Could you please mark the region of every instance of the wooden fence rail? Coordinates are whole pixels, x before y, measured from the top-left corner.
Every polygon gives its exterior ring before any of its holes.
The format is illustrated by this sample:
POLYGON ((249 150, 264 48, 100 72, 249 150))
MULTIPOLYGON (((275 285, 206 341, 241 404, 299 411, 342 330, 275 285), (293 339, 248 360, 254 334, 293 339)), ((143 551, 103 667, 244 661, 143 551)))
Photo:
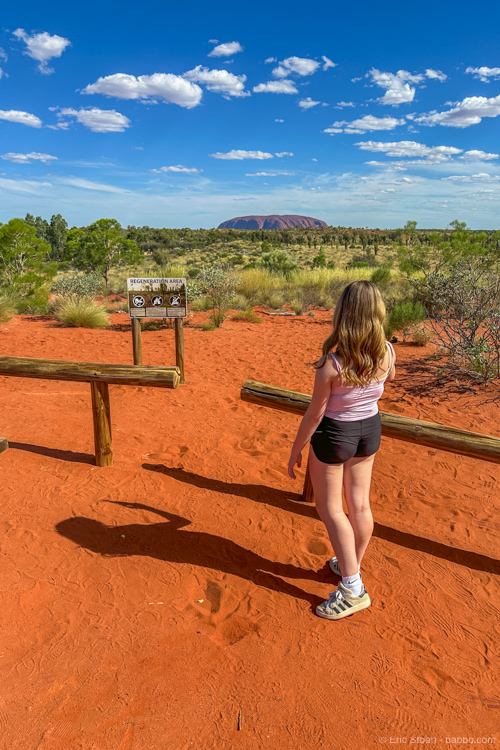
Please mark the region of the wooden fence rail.
POLYGON ((153 367, 123 365, 38 359, 23 357, 0 356, 0 377, 5 376, 83 382, 90 382, 91 390, 96 465, 101 466, 111 466, 113 461, 109 391, 108 384, 114 384, 169 388, 174 389, 178 387, 180 380, 180 371, 177 366, 153 367))
MULTIPOLYGON (((412 418, 380 410, 383 435, 389 437, 483 460, 500 464, 500 439, 491 436, 412 418)), ((241 400, 282 411, 303 415, 311 402, 312 395, 290 390, 251 380, 243 382, 240 394, 241 400)), ((309 465, 307 465, 303 496, 304 500, 312 501, 312 490, 309 474, 309 465)))

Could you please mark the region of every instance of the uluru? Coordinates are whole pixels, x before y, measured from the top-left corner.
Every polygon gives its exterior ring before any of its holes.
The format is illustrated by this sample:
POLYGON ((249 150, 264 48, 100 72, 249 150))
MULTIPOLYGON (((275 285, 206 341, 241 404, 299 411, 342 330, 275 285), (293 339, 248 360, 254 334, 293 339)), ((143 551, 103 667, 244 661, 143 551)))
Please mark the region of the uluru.
POLYGON ((295 215, 274 215, 264 216, 253 215, 249 216, 238 217, 222 222, 218 228, 249 229, 247 230, 266 229, 283 229, 297 227, 328 227, 327 223, 321 220, 310 217, 295 215))

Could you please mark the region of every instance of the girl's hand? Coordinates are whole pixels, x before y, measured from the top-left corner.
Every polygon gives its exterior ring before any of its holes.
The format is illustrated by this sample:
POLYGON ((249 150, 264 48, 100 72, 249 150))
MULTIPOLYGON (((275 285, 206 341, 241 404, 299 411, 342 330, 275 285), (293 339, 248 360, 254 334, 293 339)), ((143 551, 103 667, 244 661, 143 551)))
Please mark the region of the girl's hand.
POLYGON ((297 452, 292 451, 289 461, 288 466, 288 472, 289 476, 293 479, 297 478, 293 470, 295 463, 299 469, 302 463, 302 458, 301 451, 297 452))

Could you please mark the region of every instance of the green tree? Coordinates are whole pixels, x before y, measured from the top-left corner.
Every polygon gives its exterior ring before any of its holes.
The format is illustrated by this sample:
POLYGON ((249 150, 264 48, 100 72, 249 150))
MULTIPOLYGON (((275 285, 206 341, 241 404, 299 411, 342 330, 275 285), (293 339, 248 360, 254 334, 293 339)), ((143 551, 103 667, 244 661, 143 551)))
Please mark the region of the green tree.
POLYGON ((78 268, 84 270, 98 272, 102 275, 107 289, 109 272, 112 267, 133 264, 139 262, 142 256, 141 252, 133 240, 127 239, 123 236, 119 222, 114 219, 101 219, 86 227, 69 230, 68 236, 68 246, 71 252, 74 265, 78 268))
POLYGON ((35 227, 26 223, 24 219, 16 218, 0 226, 0 287, 11 296, 36 303, 47 303, 50 282, 57 270, 57 266, 46 262, 51 249, 44 239, 39 238, 35 227))
POLYGON ((51 258, 56 261, 60 261, 64 259, 66 247, 68 229, 68 225, 65 219, 59 214, 55 215, 52 215, 46 236, 47 241, 50 243, 52 249, 51 258))

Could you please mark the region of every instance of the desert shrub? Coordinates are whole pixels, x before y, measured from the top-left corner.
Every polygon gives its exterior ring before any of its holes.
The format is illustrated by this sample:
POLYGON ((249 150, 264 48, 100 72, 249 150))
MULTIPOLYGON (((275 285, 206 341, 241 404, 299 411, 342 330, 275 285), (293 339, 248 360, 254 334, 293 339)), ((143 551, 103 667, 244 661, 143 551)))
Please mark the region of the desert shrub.
POLYGON ((433 331, 436 342, 449 351, 450 355, 446 366, 451 372, 459 372, 484 381, 500 377, 500 260, 482 256, 460 260, 445 270, 428 274, 424 279, 411 281, 425 305, 429 324, 433 331))
POLYGON ((305 308, 310 307, 318 307, 322 306, 327 296, 315 283, 307 283, 298 290, 298 296, 305 308))
POLYGON ((198 277, 201 272, 201 269, 197 267, 190 267, 188 271, 188 277, 194 279, 198 277))
POLYGON ((286 295, 282 293, 278 292, 271 292, 265 296, 265 304, 274 309, 278 309, 282 307, 286 302, 286 295))
POLYGON ((205 331, 213 330, 215 329, 215 325, 211 322, 206 322, 202 324, 201 329, 205 331))
POLYGON ((261 323, 262 319, 255 313, 251 310, 244 310, 246 311, 239 312, 232 316, 232 320, 239 321, 243 321, 255 323, 261 323))
POLYGON ((204 267, 197 280, 200 286, 209 299, 212 310, 212 320, 215 327, 220 327, 227 316, 231 300, 233 297, 237 286, 241 283, 241 279, 235 276, 232 270, 227 265, 215 264, 210 267, 204 267))
POLYGON ((250 306, 248 298, 242 294, 235 294, 231 302, 231 306, 233 309, 246 310, 250 306))
POLYGON ((272 273, 282 274, 288 277, 294 270, 298 269, 298 265, 292 261, 288 254, 285 250, 274 250, 270 252, 264 252, 258 265, 268 270, 272 273))
POLYGON ((196 312, 205 311, 211 309, 211 303, 207 296, 201 296, 203 297, 198 297, 192 300, 189 304, 190 309, 196 312))
POLYGON ((15 302, 12 297, 6 296, 0 297, 0 323, 4 323, 10 321, 17 311, 15 302))
POLYGON ((164 326, 164 319, 150 319, 145 321, 141 323, 142 330, 158 330, 164 326))
POLYGON ((105 328, 111 323, 104 307, 87 298, 68 297, 62 298, 56 309, 55 315, 58 320, 66 326, 88 328, 105 328))
POLYGON ((304 306, 301 300, 297 299, 292 299, 290 304, 292 308, 296 315, 302 315, 303 313, 304 306))
POLYGON ((391 280, 391 270, 387 267, 379 267, 372 273, 371 277, 371 281, 377 285, 383 283, 387 282, 391 280))
POLYGON ((410 325, 421 322, 426 317, 426 311, 424 305, 420 302, 410 300, 404 303, 396 305, 390 312, 386 318, 387 325, 386 335, 392 335, 395 329, 403 331, 403 342, 410 333, 410 325))
POLYGON ((54 295, 61 297, 67 297, 72 296, 93 298, 102 290, 103 282, 101 274, 95 273, 90 274, 73 274, 70 276, 58 278, 52 284, 51 290, 54 295))
POLYGON ((346 268, 368 268, 370 267, 370 263, 366 261, 360 261, 354 261, 350 263, 347 264, 346 268))
POLYGON ((424 346, 430 342, 432 338, 432 333, 425 325, 421 324, 413 324, 410 329, 412 340, 417 346, 424 346))

